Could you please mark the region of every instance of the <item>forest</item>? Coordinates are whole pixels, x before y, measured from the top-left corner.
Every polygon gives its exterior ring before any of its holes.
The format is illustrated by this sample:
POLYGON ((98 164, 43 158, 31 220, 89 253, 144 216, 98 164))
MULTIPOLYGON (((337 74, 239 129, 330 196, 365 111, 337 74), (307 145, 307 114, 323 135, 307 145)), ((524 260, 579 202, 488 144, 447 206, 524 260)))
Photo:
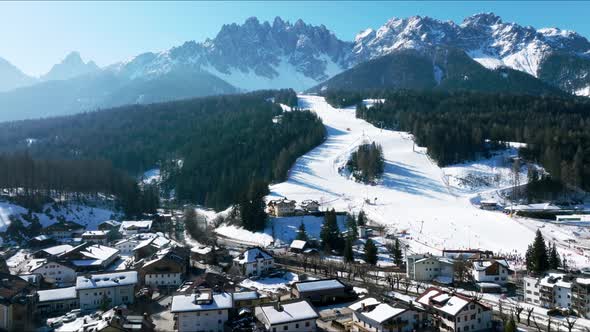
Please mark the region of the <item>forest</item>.
POLYGON ((39 213, 44 204, 51 198, 65 197, 75 199, 85 195, 97 196, 103 194, 116 196, 119 207, 129 216, 134 216, 144 213, 151 213, 155 212, 159 204, 158 192, 150 186, 139 187, 134 178, 121 171, 115 169, 110 162, 103 160, 56 160, 34 159, 25 153, 5 153, 0 155, 0 188, 21 205, 39 213))
POLYGON ((384 159, 382 149, 382 147, 374 142, 360 145, 357 150, 352 153, 350 158, 346 165, 347 168, 357 181, 368 183, 369 182, 374 182, 384 172, 384 159))
POLYGON ((240 201, 247 193, 253 182, 270 182, 283 179, 291 165, 298 157, 323 141, 325 131, 320 119, 313 113, 307 111, 295 112, 283 112, 280 106, 268 100, 272 98, 281 103, 296 104, 296 93, 291 90, 263 91, 245 94, 209 97, 146 105, 132 105, 70 116, 4 123, 0 124, 0 151, 9 152, 25 151, 36 159, 81 160, 109 160, 115 168, 135 177, 152 168, 159 167, 166 181, 162 186, 175 190, 177 200, 201 204, 217 209, 222 209, 233 203, 240 201))
POLYGON ((427 147, 429 155, 442 166, 473 159, 485 155, 498 146, 494 142, 522 142, 527 144, 526 148, 521 149, 521 156, 530 161, 540 163, 555 178, 566 184, 588 190, 590 186, 590 132, 587 128, 590 124, 590 100, 573 97, 558 97, 457 92, 452 93, 436 92, 395 91, 391 90, 376 91, 330 91, 326 97, 330 103, 340 106, 357 104, 357 117, 364 119, 379 127, 411 132, 415 136, 418 145, 427 147), (385 98, 385 102, 368 109, 359 102, 364 98, 385 98))

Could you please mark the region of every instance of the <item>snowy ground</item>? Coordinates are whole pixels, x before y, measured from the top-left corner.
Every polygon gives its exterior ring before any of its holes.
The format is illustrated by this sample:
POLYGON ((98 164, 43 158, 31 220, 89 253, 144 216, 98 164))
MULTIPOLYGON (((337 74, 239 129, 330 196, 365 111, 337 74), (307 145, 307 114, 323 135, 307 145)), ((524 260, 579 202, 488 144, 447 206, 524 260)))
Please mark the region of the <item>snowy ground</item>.
MULTIPOLYGON (((33 215, 38 217, 43 227, 46 227, 57 222, 59 217, 63 217, 68 221, 72 221, 80 224, 84 226, 89 230, 96 230, 99 223, 106 220, 112 219, 117 214, 111 210, 77 204, 59 204, 56 209, 53 204, 46 204, 43 209, 43 213, 33 213, 33 215)), ((19 216, 27 213, 27 209, 17 205, 4 201, 0 201, 0 232, 3 232, 10 223, 9 215, 19 216)), ((23 224, 27 225, 27 221, 23 221, 23 224)))
MULTIPOLYGON (((325 142, 305 155, 299 158, 291 170, 287 181, 270 187, 271 193, 268 198, 285 197, 296 200, 315 199, 321 203, 323 209, 350 210, 358 212, 362 209, 368 214, 369 218, 398 232, 406 231, 406 241, 410 246, 410 252, 428 252, 437 253, 446 248, 462 249, 473 248, 489 249, 502 254, 523 254, 533 238, 536 228, 543 225, 529 225, 527 221, 517 220, 499 212, 480 210, 471 203, 475 191, 448 185, 446 172, 429 159, 423 148, 414 148, 412 136, 405 132, 382 130, 356 117, 354 109, 334 109, 319 96, 300 96, 299 106, 316 112, 322 119, 327 130, 327 138, 325 142), (351 181, 340 175, 337 170, 345 164, 351 152, 360 144, 372 141, 382 144, 385 160, 385 172, 379 184, 373 186, 351 181)), ((573 250, 570 257, 576 265, 583 264, 588 260, 573 250)), ((453 173, 453 169, 446 169, 447 175, 453 173)))
POLYGON ((246 279, 240 283, 240 286, 251 289, 253 289, 269 294, 275 294, 280 291, 288 291, 291 284, 295 283, 299 280, 297 275, 291 272, 286 272, 284 276, 279 278, 263 278, 256 280, 246 279))
MULTIPOLYGON (((314 238, 318 239, 324 219, 321 217, 309 216, 277 217, 270 217, 268 225, 263 232, 251 232, 239 227, 232 225, 225 225, 217 228, 215 232, 221 235, 234 239, 242 240, 244 242, 263 246, 267 246, 271 244, 274 238, 275 245, 288 245, 296 238, 298 230, 302 222, 305 226, 306 232, 310 238, 314 238)), ((340 230, 344 230, 345 216, 340 214, 337 218, 340 230)))

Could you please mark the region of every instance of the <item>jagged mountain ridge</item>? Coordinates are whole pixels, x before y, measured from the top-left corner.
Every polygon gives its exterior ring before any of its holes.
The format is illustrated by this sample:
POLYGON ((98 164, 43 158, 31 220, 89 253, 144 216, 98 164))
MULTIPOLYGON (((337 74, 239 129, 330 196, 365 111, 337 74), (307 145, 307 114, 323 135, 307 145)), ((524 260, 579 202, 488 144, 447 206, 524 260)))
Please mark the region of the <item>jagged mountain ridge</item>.
POLYGON ((27 75, 15 66, 6 60, 0 57, 0 92, 12 90, 12 89, 32 84, 35 82, 35 78, 27 75))
POLYGON ((41 81, 58 80, 65 80, 99 71, 101 69, 92 61, 84 62, 81 57, 79 52, 73 51, 68 54, 60 63, 54 65, 50 70, 50 71, 41 77, 41 81))

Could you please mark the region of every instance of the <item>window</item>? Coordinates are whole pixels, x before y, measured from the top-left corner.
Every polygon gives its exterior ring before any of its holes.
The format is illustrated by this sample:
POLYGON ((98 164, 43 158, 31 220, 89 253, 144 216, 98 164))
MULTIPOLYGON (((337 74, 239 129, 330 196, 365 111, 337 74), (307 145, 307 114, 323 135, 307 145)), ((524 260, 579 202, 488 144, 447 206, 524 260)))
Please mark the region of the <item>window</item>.
POLYGON ((220 311, 219 309, 218 314, 221 315, 222 313, 221 309, 220 311))
POLYGON ((299 324, 297 324, 299 323, 295 324, 295 328, 299 328, 299 324))
POLYGON ((287 331, 288 329, 288 325, 284 325, 283 328, 284 331, 287 331))
POLYGON ((309 321, 305 323, 305 326, 308 327, 310 326, 310 322, 309 321))

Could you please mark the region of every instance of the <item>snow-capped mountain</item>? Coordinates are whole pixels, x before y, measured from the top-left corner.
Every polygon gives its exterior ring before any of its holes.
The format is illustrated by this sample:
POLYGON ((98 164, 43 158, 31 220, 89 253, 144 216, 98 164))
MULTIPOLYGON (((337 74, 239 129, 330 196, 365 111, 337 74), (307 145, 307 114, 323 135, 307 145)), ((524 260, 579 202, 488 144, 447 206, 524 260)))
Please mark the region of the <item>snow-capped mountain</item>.
POLYGON ((19 69, 15 66, 6 60, 0 57, 0 92, 12 90, 21 87, 29 85, 35 83, 36 79, 25 74, 19 69))
POLYGON ((166 51, 158 53, 144 53, 128 61, 113 65, 107 69, 131 78, 144 77, 153 77, 173 71, 182 71, 202 69, 243 90, 282 88, 290 87, 299 90, 309 88, 351 66, 348 60, 352 47, 352 43, 339 40, 336 36, 323 25, 317 26, 309 25, 300 20, 292 24, 278 17, 272 22, 259 22, 257 18, 248 18, 243 25, 233 24, 224 25, 214 39, 208 39, 201 43, 190 41, 166 51))
POLYGON ((77 77, 83 75, 96 72, 101 69, 92 61, 84 62, 81 57, 79 53, 74 51, 70 53, 59 63, 54 65, 47 74, 44 75, 40 78, 45 81, 52 80, 65 80, 77 77))
POLYGON ((572 93, 583 93, 585 87, 590 87, 590 41, 575 32, 553 28, 536 29, 532 27, 503 22, 500 17, 491 13, 484 13, 468 17, 459 25, 451 21, 445 22, 427 17, 415 16, 403 19, 393 18, 376 30, 368 29, 356 35, 353 51, 353 63, 358 63, 400 50, 408 49, 423 50, 441 46, 458 48, 464 51, 472 58, 488 68, 494 69, 500 66, 504 66, 527 73, 572 93), (571 59, 576 59, 579 65, 576 71, 567 75, 562 75, 571 59), (560 56, 561 64, 554 59, 549 65, 549 61, 556 55, 560 56))

